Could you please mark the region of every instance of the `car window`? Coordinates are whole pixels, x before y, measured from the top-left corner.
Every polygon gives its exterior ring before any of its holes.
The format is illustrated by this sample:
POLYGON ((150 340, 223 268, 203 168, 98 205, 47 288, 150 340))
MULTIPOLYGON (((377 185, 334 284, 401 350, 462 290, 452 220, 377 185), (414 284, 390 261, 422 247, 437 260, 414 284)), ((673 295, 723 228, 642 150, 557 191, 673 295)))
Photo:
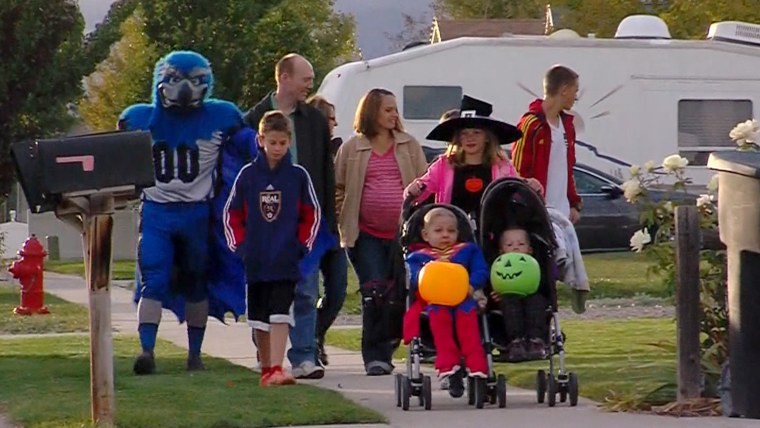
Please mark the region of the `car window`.
POLYGON ((600 189, 604 186, 611 186, 612 184, 594 175, 588 173, 582 170, 574 169, 574 176, 576 189, 579 194, 598 194, 603 193, 600 189))

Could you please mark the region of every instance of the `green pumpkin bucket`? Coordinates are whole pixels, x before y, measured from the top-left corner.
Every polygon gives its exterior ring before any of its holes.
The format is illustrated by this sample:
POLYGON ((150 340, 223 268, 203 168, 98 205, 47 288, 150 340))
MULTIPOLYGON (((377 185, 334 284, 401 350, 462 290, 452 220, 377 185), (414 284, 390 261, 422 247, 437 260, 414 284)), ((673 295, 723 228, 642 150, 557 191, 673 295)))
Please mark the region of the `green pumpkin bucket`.
POLYGON ((498 257, 492 264, 490 278, 492 286, 495 292, 501 295, 509 294, 523 297, 536 293, 540 284, 541 274, 540 267, 536 259, 529 254, 517 253, 506 253, 498 257))

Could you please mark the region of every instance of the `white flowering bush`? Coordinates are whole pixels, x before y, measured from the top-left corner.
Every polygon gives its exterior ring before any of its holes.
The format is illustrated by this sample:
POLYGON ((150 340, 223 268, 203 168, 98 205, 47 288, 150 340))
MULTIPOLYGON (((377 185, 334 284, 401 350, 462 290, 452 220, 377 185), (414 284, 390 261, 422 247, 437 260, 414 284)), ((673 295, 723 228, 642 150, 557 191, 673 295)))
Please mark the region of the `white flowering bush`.
POLYGON ((755 150, 759 147, 756 142, 760 128, 760 124, 756 119, 751 119, 736 125, 729 134, 729 137, 738 145, 738 150, 743 151, 755 150))
MULTIPOLYGON (((713 176, 706 187, 706 193, 691 196, 686 188, 693 181, 684 173, 689 161, 677 154, 665 158, 658 168, 652 160, 642 166, 634 165, 630 167, 630 179, 622 185, 626 200, 642 207, 640 221, 642 228, 634 233, 630 241, 631 250, 646 255, 653 263, 649 270, 663 277, 663 285, 673 294, 675 290, 676 264, 674 240, 675 236, 674 212, 677 204, 696 204, 700 218, 700 227, 703 233, 710 231, 716 234, 718 227, 717 207, 718 175, 713 176), (663 185, 666 180, 673 184, 663 185)), ((724 250, 704 249, 700 251, 700 278, 702 319, 701 323, 702 355, 702 367, 705 373, 705 395, 712 396, 718 395, 716 389, 722 364, 727 359, 728 331, 728 317, 726 305, 726 256, 724 250)), ((760 147, 757 143, 760 132, 760 123, 753 119, 738 124, 728 134, 736 144, 739 151, 757 151, 760 147)))

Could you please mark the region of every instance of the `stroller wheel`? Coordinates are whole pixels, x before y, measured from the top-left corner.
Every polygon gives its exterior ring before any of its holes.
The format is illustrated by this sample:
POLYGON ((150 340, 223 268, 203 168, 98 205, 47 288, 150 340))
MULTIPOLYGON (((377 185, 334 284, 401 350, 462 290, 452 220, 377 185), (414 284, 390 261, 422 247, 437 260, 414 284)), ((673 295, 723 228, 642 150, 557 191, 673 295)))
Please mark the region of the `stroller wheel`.
POLYGON ((422 386, 422 392, 421 397, 424 401, 424 410, 431 410, 432 406, 432 385, 430 376, 424 376, 422 386))
POLYGON ((409 410, 410 402, 410 398, 412 394, 412 388, 411 381, 404 375, 402 383, 402 392, 401 396, 402 400, 402 410, 406 411, 409 410))
POLYGON ((507 399, 507 388, 506 379, 504 375, 499 375, 497 379, 496 388, 496 393, 498 401, 498 408, 505 408, 507 399))
POLYGON ((570 406, 576 406, 578 402, 579 392, 579 386, 578 379, 576 374, 572 372, 569 373, 568 387, 570 399, 570 406))
POLYGON ((467 381, 467 386, 468 404, 470 405, 474 405, 475 403, 475 382, 474 378, 468 376, 467 381))
POLYGON ((547 390, 547 378, 546 374, 544 370, 538 370, 536 377, 536 383, 537 403, 544 403, 547 390))
POLYGON ((556 395, 558 391, 558 386, 556 380, 554 376, 550 374, 547 379, 547 403, 549 407, 554 407, 556 403, 556 395))
POLYGON ((402 373, 397 373, 394 378, 395 382, 395 388, 396 406, 401 408, 402 404, 402 395, 403 393, 402 384, 404 381, 404 377, 402 373))
POLYGON ((479 378, 475 378, 474 381, 475 389, 474 387, 475 403, 475 407, 478 409, 483 409, 487 395, 487 384, 485 379, 479 378))

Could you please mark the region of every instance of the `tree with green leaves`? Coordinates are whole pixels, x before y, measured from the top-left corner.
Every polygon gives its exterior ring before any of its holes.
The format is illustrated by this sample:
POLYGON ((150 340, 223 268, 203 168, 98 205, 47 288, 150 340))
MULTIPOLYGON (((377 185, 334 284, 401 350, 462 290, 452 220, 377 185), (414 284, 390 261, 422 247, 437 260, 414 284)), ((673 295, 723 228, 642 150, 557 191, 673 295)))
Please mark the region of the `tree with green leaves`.
POLYGON ((135 9, 139 5, 139 0, 117 0, 112 3, 108 12, 102 22, 96 25, 95 29, 90 33, 85 36, 85 59, 87 66, 87 74, 94 70, 96 65, 108 57, 111 46, 122 37, 121 26, 124 21, 132 15, 135 9))
POLYGON ((555 25, 555 30, 561 28, 569 28, 584 36, 590 33, 594 33, 596 37, 605 38, 613 37, 621 20, 630 15, 634 14, 647 13, 647 6, 640 0, 560 0, 552 3, 552 7, 556 13, 561 13, 561 17, 555 25))
POLYGON ((756 0, 712 0, 708 1, 692 0, 671 0, 669 8, 660 15, 668 24, 672 38, 695 39, 704 39, 712 23, 723 21, 740 21, 754 23, 760 23, 760 3, 756 0))
POLYGON ((309 59, 314 68, 317 82, 328 72, 336 66, 353 59, 357 52, 355 42, 355 25, 351 17, 333 12, 331 0, 285 0, 271 10, 253 26, 253 31, 257 38, 256 43, 251 45, 252 54, 246 68, 241 103, 244 108, 252 106, 275 87, 274 65, 283 55, 293 52, 298 53, 309 59))
POLYGON ((119 116, 125 107, 138 102, 150 102, 153 69, 160 55, 157 49, 144 33, 145 19, 142 10, 138 7, 129 18, 120 25, 121 39, 112 45, 108 57, 97 66, 94 72, 85 78, 85 95, 79 105, 79 113, 85 123, 94 131, 107 131, 115 128, 119 116))
POLYGON ((48 136, 67 129, 73 121, 66 106, 81 94, 82 62, 82 47, 84 22, 75 0, 3 0, 0 5, 0 119, 0 200, 6 196, 15 178, 8 154, 10 143, 48 136))
POLYGON ((547 0, 435 0, 435 7, 437 12, 441 15, 455 19, 511 19, 534 18, 544 18, 546 1, 547 0))
MULTIPOLYGON (((282 0, 264 0, 248 1, 226 0, 141 0, 146 16, 146 34, 157 46, 162 55, 174 50, 194 50, 208 58, 213 68, 215 77, 214 96, 235 102, 240 100, 243 82, 249 77, 244 74, 245 66, 251 61, 252 51, 256 46, 258 38, 252 27, 271 8, 279 4, 282 0)), ((280 42, 287 45, 287 39, 280 42)))
POLYGON ((311 59, 319 77, 349 57, 355 50, 355 27, 352 18, 333 12, 333 0, 265 0, 247 1, 225 0, 143 0, 142 4, 146 14, 146 33, 156 44, 162 53, 180 49, 195 50, 208 58, 214 68, 216 97, 236 102, 245 109, 264 95, 273 82, 273 65, 282 53, 297 52, 311 59))

